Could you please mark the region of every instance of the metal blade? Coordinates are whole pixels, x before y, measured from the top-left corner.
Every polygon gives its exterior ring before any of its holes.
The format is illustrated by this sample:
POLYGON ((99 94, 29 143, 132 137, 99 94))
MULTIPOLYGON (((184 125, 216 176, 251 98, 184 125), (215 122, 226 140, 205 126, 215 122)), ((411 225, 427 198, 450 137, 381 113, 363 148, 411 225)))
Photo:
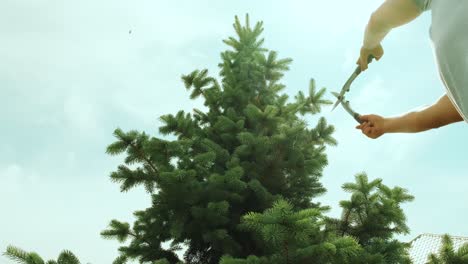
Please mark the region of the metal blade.
POLYGON ((335 103, 332 109, 332 111, 336 108, 341 101, 344 96, 344 94, 350 90, 350 87, 352 83, 360 73, 360 67, 358 66, 345 83, 342 88, 339 94, 335 92, 334 96, 338 98, 338 99, 335 103))
POLYGON ((340 104, 342 96, 338 93, 336 92, 332 92, 332 93, 337 99, 337 100, 333 106, 332 110, 330 111, 332 111, 340 104))
POLYGON ((333 96, 334 95, 337 99, 337 103, 341 102, 340 97, 342 96, 337 92, 331 92, 333 96))
MULTIPOLYGON (((332 111, 341 103, 343 107, 357 122, 362 123, 361 118, 360 120, 360 115, 353 110, 350 106, 350 105, 349 101, 344 101, 344 97, 345 93, 349 91, 350 89, 351 84, 357 77, 361 72, 361 69, 359 65, 358 65, 354 71, 345 83, 342 88, 340 92, 341 93, 333 92, 332 93, 337 99, 337 100, 333 106, 332 111)), ((369 63, 374 59, 374 55, 369 55, 368 59, 368 63, 369 63)))
MULTIPOLYGON (((345 101, 342 99, 344 99, 343 97, 337 102, 341 102, 341 104, 346 111, 347 112, 359 123, 362 123, 362 121, 360 118, 360 114, 359 114, 352 109, 350 105, 349 101, 345 101)), ((336 92, 332 92, 332 93, 335 97, 339 98, 340 94, 339 94, 336 92)))

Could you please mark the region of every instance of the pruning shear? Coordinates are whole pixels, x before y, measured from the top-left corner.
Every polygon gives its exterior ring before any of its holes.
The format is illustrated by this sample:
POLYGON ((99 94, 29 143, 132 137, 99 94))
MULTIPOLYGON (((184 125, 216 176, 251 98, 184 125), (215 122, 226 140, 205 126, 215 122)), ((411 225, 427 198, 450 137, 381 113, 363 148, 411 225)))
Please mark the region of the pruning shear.
MULTIPOLYGON (((337 99, 332 109, 332 111, 341 103, 343 107, 357 122, 361 123, 364 122, 360 119, 360 115, 351 108, 349 100, 345 100, 345 93, 350 91, 350 87, 352 83, 362 71, 359 65, 351 75, 342 88, 340 93, 335 92, 331 92, 337 99)), ((369 63, 374 59, 374 55, 369 55, 367 62, 369 63)))

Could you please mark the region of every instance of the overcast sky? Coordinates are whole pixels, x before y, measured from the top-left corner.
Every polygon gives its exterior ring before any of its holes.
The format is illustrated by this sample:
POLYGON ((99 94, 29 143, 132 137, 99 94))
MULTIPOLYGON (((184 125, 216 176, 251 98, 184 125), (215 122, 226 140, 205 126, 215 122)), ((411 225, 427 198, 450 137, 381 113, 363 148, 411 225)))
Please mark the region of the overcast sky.
MULTIPOLYGON (((283 81, 287 86, 285 92, 292 96, 301 90, 307 91, 309 79, 315 78, 318 86, 338 91, 354 68, 365 25, 370 14, 382 1, 363 0, 295 1, 161 1, 150 0, 132 1, 115 1, 1 0, 0 5, 0 134, 3 139, 0 144, 0 251, 4 251, 9 244, 37 252, 46 258, 56 258, 62 249, 70 249, 85 263, 110 263, 117 255, 118 242, 101 239, 99 234, 113 218, 132 222, 132 211, 149 207, 149 201, 142 188, 122 194, 117 184, 111 183, 108 176, 123 160, 124 156, 112 157, 105 154, 105 147, 114 141, 112 133, 115 128, 143 130, 157 137, 160 115, 201 107, 201 101, 191 101, 179 77, 196 69, 207 68, 217 77, 220 54, 226 47, 221 40, 233 35, 232 24, 235 16, 249 13, 252 21, 264 20, 266 47, 279 52, 280 57, 291 57, 294 61, 283 81)), ((407 241, 421 233, 448 233, 455 235, 468 236, 466 224, 468 217, 468 164, 466 156, 468 125, 461 123, 419 134, 388 134, 377 140, 370 140, 354 128, 355 123, 340 107, 333 112, 326 108, 322 113, 336 128, 335 136, 340 145, 328 149, 329 165, 324 172, 322 181, 329 192, 319 199, 333 208, 329 215, 339 216, 338 202, 349 197, 339 187, 345 182, 353 180, 355 174, 364 171, 372 178, 383 178, 385 184, 407 188, 417 199, 404 207, 412 234, 400 238, 407 241)), ((374 113, 387 116, 403 113, 432 103, 445 92, 437 73, 429 38, 430 14, 426 13, 406 27, 394 30, 383 43, 385 50, 384 57, 356 80, 349 95, 354 108, 362 113, 374 113)), ((13 263, 1 256, 0 263, 13 263)), ((315 122, 315 118, 308 118, 312 126, 315 122)))

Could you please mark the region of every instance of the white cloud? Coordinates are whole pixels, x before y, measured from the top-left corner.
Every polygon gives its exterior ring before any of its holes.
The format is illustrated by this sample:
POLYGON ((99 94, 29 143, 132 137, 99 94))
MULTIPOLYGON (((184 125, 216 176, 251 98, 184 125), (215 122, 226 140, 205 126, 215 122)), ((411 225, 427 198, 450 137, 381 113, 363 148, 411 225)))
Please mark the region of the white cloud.
POLYGON ((356 48, 347 48, 344 55, 344 59, 342 65, 342 70, 344 73, 349 72, 349 74, 357 67, 356 62, 359 55, 359 50, 356 48))
POLYGON ((0 203, 4 202, 8 202, 8 196, 12 194, 17 194, 21 193, 25 185, 36 184, 38 181, 38 176, 34 173, 30 171, 26 170, 18 164, 14 163, 6 166, 0 169, 0 184, 3 188, 0 196, 0 203))
POLYGON ((354 82, 349 93, 351 95, 355 94, 357 95, 352 97, 351 102, 354 107, 363 111, 375 113, 383 112, 384 113, 388 111, 389 109, 394 107, 396 90, 386 85, 384 80, 380 76, 376 76, 370 80, 366 80, 362 79, 354 82), (363 84, 360 86, 358 85, 363 84))
POLYGON ((367 22, 372 11, 375 10, 381 1, 372 1, 368 0, 356 2, 357 1, 320 1, 319 3, 315 1, 297 0, 295 1, 287 2, 284 7, 292 15, 289 21, 299 21, 303 23, 307 23, 307 26, 321 31, 327 32, 331 39, 341 36, 345 33, 352 31, 362 31, 367 22), (370 14, 365 16, 361 14, 370 14))
POLYGON ((81 134, 90 135, 97 132, 99 124, 100 115, 90 97, 85 98, 77 94, 69 94, 65 99, 63 106, 63 112, 65 121, 72 129, 77 131, 81 134))

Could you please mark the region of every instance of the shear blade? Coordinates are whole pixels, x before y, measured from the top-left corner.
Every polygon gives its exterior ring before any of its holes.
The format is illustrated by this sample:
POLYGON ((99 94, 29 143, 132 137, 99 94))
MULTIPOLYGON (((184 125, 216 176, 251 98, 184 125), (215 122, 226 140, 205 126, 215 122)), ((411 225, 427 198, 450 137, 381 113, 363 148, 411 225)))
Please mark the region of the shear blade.
POLYGON ((337 100, 334 105, 332 109, 332 111, 339 105, 337 104, 341 104, 339 103, 342 101, 341 96, 339 93, 335 92, 331 92, 337 99, 337 100))

